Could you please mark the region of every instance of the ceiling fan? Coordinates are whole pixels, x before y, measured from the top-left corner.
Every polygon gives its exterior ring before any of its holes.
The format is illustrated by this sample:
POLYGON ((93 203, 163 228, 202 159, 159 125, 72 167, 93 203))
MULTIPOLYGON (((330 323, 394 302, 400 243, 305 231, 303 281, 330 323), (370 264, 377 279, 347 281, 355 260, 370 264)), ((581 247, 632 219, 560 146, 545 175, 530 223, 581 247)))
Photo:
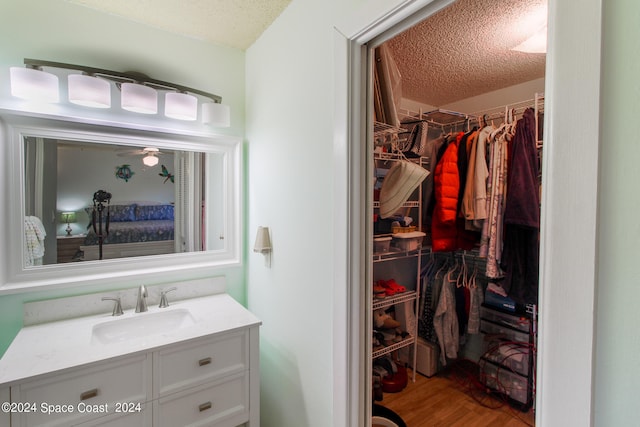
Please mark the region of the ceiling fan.
POLYGON ((158 148, 152 147, 144 147, 146 148, 135 150, 127 150, 119 152, 117 156, 134 156, 138 155, 143 156, 142 160, 145 165, 151 167, 157 165, 159 161, 158 156, 164 154, 158 148))

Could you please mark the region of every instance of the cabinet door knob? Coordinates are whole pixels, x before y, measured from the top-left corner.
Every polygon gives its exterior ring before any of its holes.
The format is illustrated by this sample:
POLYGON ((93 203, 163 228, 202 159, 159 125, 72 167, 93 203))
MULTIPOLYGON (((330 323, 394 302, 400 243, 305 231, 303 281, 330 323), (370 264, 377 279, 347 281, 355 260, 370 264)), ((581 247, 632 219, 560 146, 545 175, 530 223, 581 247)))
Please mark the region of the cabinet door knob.
POLYGON ((209 400, 209 402, 203 403, 199 405, 199 412, 202 412, 212 408, 212 404, 209 400))
POLYGON ((211 364, 212 360, 211 357, 207 357, 207 358, 200 359, 198 362, 199 366, 204 366, 210 364, 211 364))
POLYGON ((83 401, 97 396, 99 391, 97 390, 99 389, 95 388, 81 393, 80 396, 81 401, 83 401))

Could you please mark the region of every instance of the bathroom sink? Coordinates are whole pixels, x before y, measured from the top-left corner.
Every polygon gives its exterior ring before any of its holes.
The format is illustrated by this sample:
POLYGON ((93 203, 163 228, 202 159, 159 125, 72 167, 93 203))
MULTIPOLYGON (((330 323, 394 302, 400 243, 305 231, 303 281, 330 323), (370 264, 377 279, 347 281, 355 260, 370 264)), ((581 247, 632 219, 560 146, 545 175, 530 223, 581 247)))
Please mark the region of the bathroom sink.
POLYGON ((190 312, 185 308, 154 312, 152 313, 140 313, 132 315, 129 317, 107 321, 94 325, 92 329, 92 342, 98 342, 104 344, 114 343, 135 340, 143 340, 147 337, 174 332, 181 329, 187 328, 194 324, 194 320, 190 312))

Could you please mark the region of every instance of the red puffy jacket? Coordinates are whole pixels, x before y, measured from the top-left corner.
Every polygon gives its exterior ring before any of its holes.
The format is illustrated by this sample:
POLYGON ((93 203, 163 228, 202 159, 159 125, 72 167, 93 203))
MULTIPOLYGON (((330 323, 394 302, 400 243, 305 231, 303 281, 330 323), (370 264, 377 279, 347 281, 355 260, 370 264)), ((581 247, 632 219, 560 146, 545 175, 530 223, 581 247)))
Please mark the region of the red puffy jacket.
POLYGON ((460 249, 470 250, 475 244, 475 235, 464 230, 464 219, 458 217, 458 201, 460 182, 457 162, 458 158, 458 146, 464 133, 460 132, 454 141, 450 143, 442 157, 436 166, 434 176, 435 203, 432 221, 432 248, 434 252, 453 251, 460 249))

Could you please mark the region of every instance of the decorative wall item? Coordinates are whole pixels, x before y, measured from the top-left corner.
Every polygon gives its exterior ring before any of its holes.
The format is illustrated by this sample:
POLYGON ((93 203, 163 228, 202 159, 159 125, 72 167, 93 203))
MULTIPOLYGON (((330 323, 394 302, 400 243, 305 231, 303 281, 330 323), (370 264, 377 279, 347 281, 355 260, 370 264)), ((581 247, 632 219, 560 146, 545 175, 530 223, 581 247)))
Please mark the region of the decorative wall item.
POLYGON ((161 165, 162 172, 158 175, 165 178, 164 183, 166 183, 169 179, 173 184, 174 182, 174 175, 168 172, 168 171, 165 165, 161 165))
POLYGON ((117 166, 116 169, 115 176, 120 179, 122 179, 126 182, 128 182, 132 177, 135 173, 131 170, 130 165, 126 164, 125 164, 121 166, 117 166))

